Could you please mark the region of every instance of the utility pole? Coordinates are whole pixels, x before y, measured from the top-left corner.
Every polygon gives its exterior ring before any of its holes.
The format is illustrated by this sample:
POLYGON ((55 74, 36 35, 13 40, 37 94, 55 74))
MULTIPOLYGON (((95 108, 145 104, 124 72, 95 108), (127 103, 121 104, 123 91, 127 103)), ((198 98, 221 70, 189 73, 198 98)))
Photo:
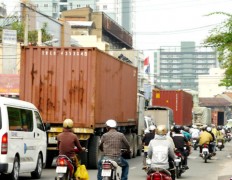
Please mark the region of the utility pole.
POLYGON ((29 18, 27 6, 28 1, 26 0, 21 0, 22 12, 22 20, 24 20, 25 27, 24 28, 24 46, 27 46, 28 44, 28 34, 29 18))

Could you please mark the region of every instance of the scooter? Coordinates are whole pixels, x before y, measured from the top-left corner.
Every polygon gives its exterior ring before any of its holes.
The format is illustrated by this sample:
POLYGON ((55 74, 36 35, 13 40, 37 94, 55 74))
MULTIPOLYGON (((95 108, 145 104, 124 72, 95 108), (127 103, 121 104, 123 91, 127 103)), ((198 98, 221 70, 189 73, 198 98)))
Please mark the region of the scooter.
MULTIPOLYGON (((55 180, 73 180, 75 179, 74 176, 75 171, 74 173, 75 168, 73 163, 74 163, 70 158, 65 155, 59 155, 56 160, 56 171, 57 177, 56 175, 55 180)), ((75 153, 78 153, 79 152, 78 148, 74 147, 75 153)), ((86 150, 85 148, 85 152, 88 152, 87 148, 86 150)))
POLYGON ((72 160, 65 155, 60 155, 57 157, 56 164, 56 169, 57 177, 55 177, 55 180, 69 180, 73 179, 74 173, 74 166, 72 160))
POLYGON ((197 139, 193 139, 192 142, 194 151, 195 150, 197 150, 198 144, 198 140, 197 139))
POLYGON ((180 151, 177 150, 175 151, 176 157, 174 161, 175 169, 176 178, 180 178, 182 173, 184 173, 186 169, 185 168, 184 166, 183 168, 183 163, 184 157, 182 155, 180 151))
POLYGON ((209 153, 209 145, 207 144, 203 144, 202 147, 202 154, 201 155, 204 160, 205 163, 207 163, 207 160, 211 158, 212 155, 209 153))
POLYGON ((146 170, 147 174, 147 180, 172 180, 171 175, 171 174, 168 170, 160 168, 151 168, 151 159, 147 158, 146 160, 147 168, 146 170))
POLYGON ((218 139, 217 142, 217 146, 220 151, 224 148, 224 146, 223 139, 218 139))
POLYGON ((150 168, 147 175, 147 180, 172 180, 171 175, 171 174, 168 170, 160 168, 150 168))

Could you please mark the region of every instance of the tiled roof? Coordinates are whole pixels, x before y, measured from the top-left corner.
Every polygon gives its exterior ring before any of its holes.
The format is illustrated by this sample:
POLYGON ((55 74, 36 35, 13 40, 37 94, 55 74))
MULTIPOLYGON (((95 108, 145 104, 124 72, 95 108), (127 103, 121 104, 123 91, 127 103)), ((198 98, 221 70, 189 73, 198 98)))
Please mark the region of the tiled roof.
POLYGON ((231 106, 232 104, 230 102, 223 98, 199 98, 200 106, 208 106, 206 107, 211 106, 231 106))

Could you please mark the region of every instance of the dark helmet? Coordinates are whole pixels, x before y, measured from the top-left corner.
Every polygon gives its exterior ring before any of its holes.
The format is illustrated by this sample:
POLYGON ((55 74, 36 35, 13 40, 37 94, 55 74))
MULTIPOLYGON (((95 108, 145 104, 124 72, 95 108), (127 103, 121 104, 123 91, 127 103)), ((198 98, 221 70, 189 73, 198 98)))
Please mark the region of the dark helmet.
POLYGON ((173 129, 175 133, 180 133, 181 129, 182 131, 182 126, 178 125, 175 125, 173 129))
POLYGON ((217 130, 222 130, 222 126, 219 125, 217 128, 217 130))

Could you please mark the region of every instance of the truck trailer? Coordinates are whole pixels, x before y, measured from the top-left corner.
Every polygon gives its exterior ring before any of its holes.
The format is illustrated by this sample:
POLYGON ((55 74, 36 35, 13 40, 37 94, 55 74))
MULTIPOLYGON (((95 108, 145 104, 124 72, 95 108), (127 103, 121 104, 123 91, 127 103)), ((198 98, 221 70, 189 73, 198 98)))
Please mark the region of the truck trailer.
POLYGON ((203 126, 204 125, 208 125, 208 126, 212 124, 211 112, 211 108, 203 107, 193 107, 193 124, 198 126, 199 127, 203 126))
POLYGON ((158 90, 154 89, 152 93, 152 106, 159 106, 168 107, 172 109, 173 111, 174 123, 178 125, 183 125, 188 126, 192 124, 192 113, 193 103, 193 99, 192 95, 182 90, 158 90))
POLYGON ((53 159, 58 153, 56 136, 63 131, 62 124, 65 118, 71 118, 74 122, 73 132, 79 137, 82 146, 88 148, 88 153, 85 152, 80 155, 82 163, 86 164, 88 168, 97 168, 97 162, 101 155, 99 149, 100 137, 105 131, 105 122, 109 119, 115 119, 118 123, 118 130, 124 133, 130 144, 132 153, 130 158, 140 154, 142 149, 141 140, 138 128, 137 95, 137 68, 131 65, 113 57, 106 53, 95 48, 75 47, 47 47, 25 46, 21 48, 20 83, 20 92, 19 99, 32 102, 39 110, 45 123, 50 124, 50 131, 48 131, 47 166, 51 166, 53 159))

